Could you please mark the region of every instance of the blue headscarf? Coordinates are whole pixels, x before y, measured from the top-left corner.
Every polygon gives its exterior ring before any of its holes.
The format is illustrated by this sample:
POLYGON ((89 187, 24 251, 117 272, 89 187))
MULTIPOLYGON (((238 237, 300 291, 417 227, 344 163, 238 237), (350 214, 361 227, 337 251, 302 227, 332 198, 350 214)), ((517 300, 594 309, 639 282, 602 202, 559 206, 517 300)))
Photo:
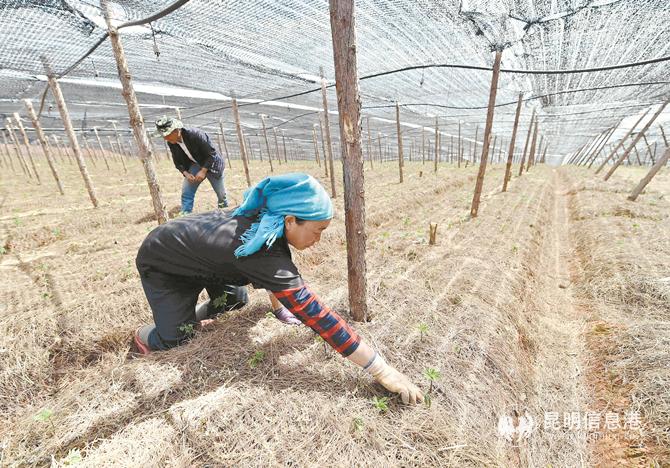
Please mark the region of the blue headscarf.
POLYGON ((291 215, 304 220, 318 221, 331 219, 333 215, 333 207, 330 197, 320 183, 312 176, 302 173, 291 173, 266 178, 253 187, 244 192, 244 202, 233 212, 233 216, 260 214, 260 220, 255 223, 241 236, 242 244, 234 252, 236 257, 248 256, 260 250, 264 244, 271 247, 277 238, 283 237, 284 231, 284 216, 291 215))

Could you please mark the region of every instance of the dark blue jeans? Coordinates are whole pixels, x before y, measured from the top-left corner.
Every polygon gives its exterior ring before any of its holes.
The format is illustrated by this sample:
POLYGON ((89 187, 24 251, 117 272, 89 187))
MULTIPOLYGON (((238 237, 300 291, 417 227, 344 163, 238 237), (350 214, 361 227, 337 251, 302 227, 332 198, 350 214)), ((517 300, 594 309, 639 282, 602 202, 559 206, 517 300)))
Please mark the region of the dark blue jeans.
POLYGON ((210 298, 210 302, 207 312, 207 316, 213 316, 219 313, 240 308, 247 304, 249 300, 246 287, 221 284, 204 284, 188 279, 174 276, 152 270, 140 271, 141 282, 152 312, 154 320, 156 326, 149 336, 148 344, 151 350, 165 350, 180 344, 189 338, 196 323, 195 307, 201 290, 206 289, 210 298))
MULTIPOLYGON (((181 206, 181 212, 186 214, 192 212, 193 208, 195 195, 201 182, 191 183, 185 177, 182 185, 181 206)), ((227 205, 227 202, 223 172, 219 178, 214 176, 208 171, 206 177, 216 194, 219 208, 221 208, 227 205)), ((197 164, 193 163, 189 169, 189 172, 193 175, 197 174, 201 167, 197 164)))

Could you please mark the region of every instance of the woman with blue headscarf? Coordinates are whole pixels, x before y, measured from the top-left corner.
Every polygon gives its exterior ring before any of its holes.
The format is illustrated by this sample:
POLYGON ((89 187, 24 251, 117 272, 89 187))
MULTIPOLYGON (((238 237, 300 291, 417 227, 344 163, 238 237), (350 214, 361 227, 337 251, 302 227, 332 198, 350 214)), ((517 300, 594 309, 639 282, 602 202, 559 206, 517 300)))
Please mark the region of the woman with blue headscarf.
POLYGON ((137 330, 134 341, 138 351, 143 354, 176 346, 187 340, 198 320, 244 306, 248 301, 245 286, 249 284, 269 291, 278 317, 284 321, 295 318, 315 331, 340 354, 366 370, 387 389, 400 394, 404 403, 417 403, 423 400, 421 392, 408 378, 384 361, 336 312, 325 306, 303 281, 291 257, 289 245, 299 250, 306 249, 320 240, 321 233, 328 227, 333 216, 332 202, 321 184, 309 175, 297 173, 268 177, 246 192, 243 203, 231 214, 215 211, 173 220, 154 229, 146 238, 139 250, 136 261, 144 290, 153 314, 155 325, 145 325, 137 330), (196 302, 203 288, 210 296, 209 306, 196 311, 196 302))

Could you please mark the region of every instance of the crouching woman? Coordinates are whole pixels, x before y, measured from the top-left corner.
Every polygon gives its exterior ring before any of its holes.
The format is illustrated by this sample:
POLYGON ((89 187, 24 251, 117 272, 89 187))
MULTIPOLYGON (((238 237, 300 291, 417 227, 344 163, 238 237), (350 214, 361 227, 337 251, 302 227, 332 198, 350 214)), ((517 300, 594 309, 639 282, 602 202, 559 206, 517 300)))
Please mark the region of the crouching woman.
POLYGON ((199 319, 244 306, 248 301, 245 286, 249 284, 270 291, 273 297, 304 324, 312 329, 340 354, 368 372, 389 391, 399 393, 404 403, 420 403, 423 398, 420 390, 404 375, 388 364, 334 311, 323 304, 304 282, 291 257, 289 245, 301 251, 319 242, 322 233, 330 224, 333 214, 332 202, 323 187, 310 175, 297 173, 268 177, 246 192, 244 202, 231 214, 215 211, 173 220, 152 230, 140 247, 136 261, 145 293, 153 314, 155 325, 140 326, 135 335, 135 344, 142 354, 178 346, 189 337, 189 332, 199 319), (196 314, 196 303, 202 289, 206 289, 211 299, 205 314, 196 314))

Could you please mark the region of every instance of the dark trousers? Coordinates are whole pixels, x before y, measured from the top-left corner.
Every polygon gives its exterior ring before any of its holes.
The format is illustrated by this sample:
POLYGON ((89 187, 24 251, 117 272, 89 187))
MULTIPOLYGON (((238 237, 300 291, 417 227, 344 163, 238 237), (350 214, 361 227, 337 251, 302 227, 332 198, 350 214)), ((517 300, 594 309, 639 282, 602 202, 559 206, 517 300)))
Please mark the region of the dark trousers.
POLYGON ((165 350, 181 344, 191 336, 196 323, 195 307, 200 293, 203 289, 207 290, 210 300, 207 310, 207 316, 213 316, 219 313, 240 308, 248 303, 248 294, 245 286, 238 286, 218 284, 203 284, 195 281, 150 270, 151 271, 139 271, 143 288, 151 309, 156 327, 151 331, 148 341, 149 347, 153 350, 165 350))

